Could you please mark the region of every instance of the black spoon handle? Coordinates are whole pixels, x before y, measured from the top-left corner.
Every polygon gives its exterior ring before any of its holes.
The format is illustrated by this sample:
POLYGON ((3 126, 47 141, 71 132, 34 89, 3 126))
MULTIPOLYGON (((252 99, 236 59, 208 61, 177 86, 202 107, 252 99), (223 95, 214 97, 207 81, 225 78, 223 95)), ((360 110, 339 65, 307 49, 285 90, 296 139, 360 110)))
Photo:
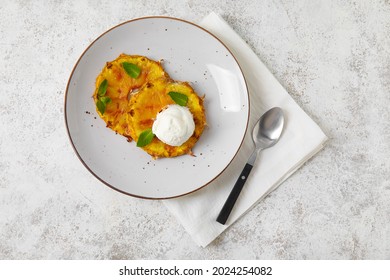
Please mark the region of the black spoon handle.
POLYGON ((223 207, 222 208, 217 218, 217 222, 222 223, 220 224, 225 224, 227 220, 242 189, 253 167, 254 166, 246 162, 246 164, 240 175, 237 180, 223 207))

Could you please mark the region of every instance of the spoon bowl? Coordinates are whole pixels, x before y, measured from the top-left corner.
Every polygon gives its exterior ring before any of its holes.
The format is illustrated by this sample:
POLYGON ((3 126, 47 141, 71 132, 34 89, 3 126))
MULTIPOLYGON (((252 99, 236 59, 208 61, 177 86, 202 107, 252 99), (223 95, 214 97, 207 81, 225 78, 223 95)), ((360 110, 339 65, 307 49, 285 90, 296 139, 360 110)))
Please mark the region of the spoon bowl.
POLYGON ((263 149, 268 148, 276 144, 278 141, 283 129, 284 123, 283 111, 278 107, 274 107, 265 113, 258 121, 254 127, 252 134, 252 138, 257 148, 258 146, 263 149))
POLYGON ((255 149, 248 161, 253 167, 256 158, 258 153, 262 150, 271 147, 277 143, 280 137, 283 130, 284 124, 284 117, 282 109, 278 107, 274 107, 262 115, 255 125, 252 132, 252 139, 255 145, 255 149))
POLYGON ((282 133, 284 126, 284 117, 282 109, 278 107, 274 107, 262 115, 255 125, 252 132, 252 138, 255 145, 255 148, 244 167, 222 209, 217 219, 218 223, 225 224, 243 187, 255 163, 258 153, 262 150, 274 146, 278 141, 282 133))

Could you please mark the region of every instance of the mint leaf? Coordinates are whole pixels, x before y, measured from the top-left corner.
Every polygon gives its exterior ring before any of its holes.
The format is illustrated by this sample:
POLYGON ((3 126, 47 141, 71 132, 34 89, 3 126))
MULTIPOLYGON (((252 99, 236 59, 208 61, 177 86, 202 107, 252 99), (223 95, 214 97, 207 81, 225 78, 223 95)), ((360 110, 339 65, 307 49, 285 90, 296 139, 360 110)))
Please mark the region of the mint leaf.
POLYGON ((141 70, 141 68, 134 64, 127 62, 123 62, 122 65, 127 74, 133 78, 137 78, 140 74, 141 70))
POLYGON ((100 97, 105 95, 107 90, 108 85, 108 81, 106 79, 102 81, 99 87, 97 95, 100 97))
POLYGON ((104 103, 99 99, 98 101, 97 99, 96 105, 99 111, 103 116, 104 113, 106 108, 106 104, 104 103))
POLYGON ((97 100, 96 105, 100 113, 103 115, 106 109, 106 105, 112 101, 111 98, 104 96, 102 97, 101 97, 97 100))
POLYGON ((175 103, 181 106, 186 106, 188 101, 188 96, 178 92, 176 92, 172 91, 167 94, 173 99, 175 103))
POLYGON ((148 129, 144 131, 143 131, 140 135, 137 142, 137 147, 143 147, 149 144, 153 139, 155 135, 153 134, 152 129, 148 129))
POLYGON ((102 97, 99 98, 99 99, 102 103, 106 105, 107 104, 111 102, 112 101, 111 98, 104 96, 102 97))

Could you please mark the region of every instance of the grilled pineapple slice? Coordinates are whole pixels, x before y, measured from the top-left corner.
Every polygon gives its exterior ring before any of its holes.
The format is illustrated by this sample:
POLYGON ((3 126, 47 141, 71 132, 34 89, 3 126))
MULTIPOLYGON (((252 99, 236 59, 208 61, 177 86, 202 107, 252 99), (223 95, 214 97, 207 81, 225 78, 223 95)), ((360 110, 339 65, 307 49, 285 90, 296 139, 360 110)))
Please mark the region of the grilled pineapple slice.
POLYGON ((188 97, 187 106, 192 114, 194 119, 195 126, 195 130, 193 134, 185 143, 180 146, 171 146, 162 142, 156 137, 153 138, 152 142, 142 148, 149 154, 155 158, 164 157, 173 157, 185 154, 192 154, 192 148, 198 140, 204 129, 206 122, 205 113, 203 103, 203 98, 200 98, 189 84, 185 82, 178 82, 167 79, 159 79, 148 83, 137 93, 130 99, 128 119, 130 137, 137 141, 141 133, 147 129, 151 129, 157 114, 167 106, 175 103, 168 92, 178 92, 188 97))
POLYGON ((130 139, 130 134, 128 130, 127 114, 129 111, 129 97, 135 92, 151 81, 158 79, 166 79, 168 76, 162 67, 160 63, 149 59, 143 56, 121 54, 118 58, 113 61, 107 63, 96 79, 96 87, 93 96, 99 116, 105 121, 107 126, 118 133, 130 139), (102 84, 106 79, 106 89, 104 93, 98 91, 102 89, 102 84))
POLYGON ((185 154, 192 154, 192 148, 198 140, 204 129, 206 123, 205 112, 203 104, 203 98, 199 97, 188 83, 184 82, 177 82, 170 79, 168 74, 164 70, 159 62, 154 61, 143 56, 121 54, 118 58, 113 61, 107 63, 97 78, 95 90, 93 96, 98 114, 106 123, 107 127, 124 136, 131 140, 137 141, 142 132, 152 127, 154 120, 159 112, 169 105, 175 103, 168 93, 171 92, 178 92, 188 97, 187 106, 194 117, 195 129, 193 134, 185 143, 180 146, 171 146, 162 142, 156 137, 153 138, 152 142, 142 148, 155 158, 162 157, 173 157, 185 154))

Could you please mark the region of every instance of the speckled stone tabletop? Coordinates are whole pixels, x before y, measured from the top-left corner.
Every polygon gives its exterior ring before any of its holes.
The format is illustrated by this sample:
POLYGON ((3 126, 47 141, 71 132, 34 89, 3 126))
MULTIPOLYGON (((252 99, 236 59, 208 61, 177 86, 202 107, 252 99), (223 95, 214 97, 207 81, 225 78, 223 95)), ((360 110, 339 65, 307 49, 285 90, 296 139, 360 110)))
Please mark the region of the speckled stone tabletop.
POLYGON ((390 2, 385 0, 331 1, 294 1, 290 0, 240 1, 180 1, 27 1, 3 0, 0 6, 0 86, 0 259, 390 259, 390 2), (219 13, 248 43, 299 105, 313 118, 330 138, 325 148, 295 173, 275 191, 205 248, 198 247, 160 201, 141 200, 121 194, 105 186, 87 171, 74 153, 67 135, 63 112, 65 88, 74 64, 87 46, 104 31, 126 20, 147 15, 167 15, 198 22, 212 11, 219 13))

